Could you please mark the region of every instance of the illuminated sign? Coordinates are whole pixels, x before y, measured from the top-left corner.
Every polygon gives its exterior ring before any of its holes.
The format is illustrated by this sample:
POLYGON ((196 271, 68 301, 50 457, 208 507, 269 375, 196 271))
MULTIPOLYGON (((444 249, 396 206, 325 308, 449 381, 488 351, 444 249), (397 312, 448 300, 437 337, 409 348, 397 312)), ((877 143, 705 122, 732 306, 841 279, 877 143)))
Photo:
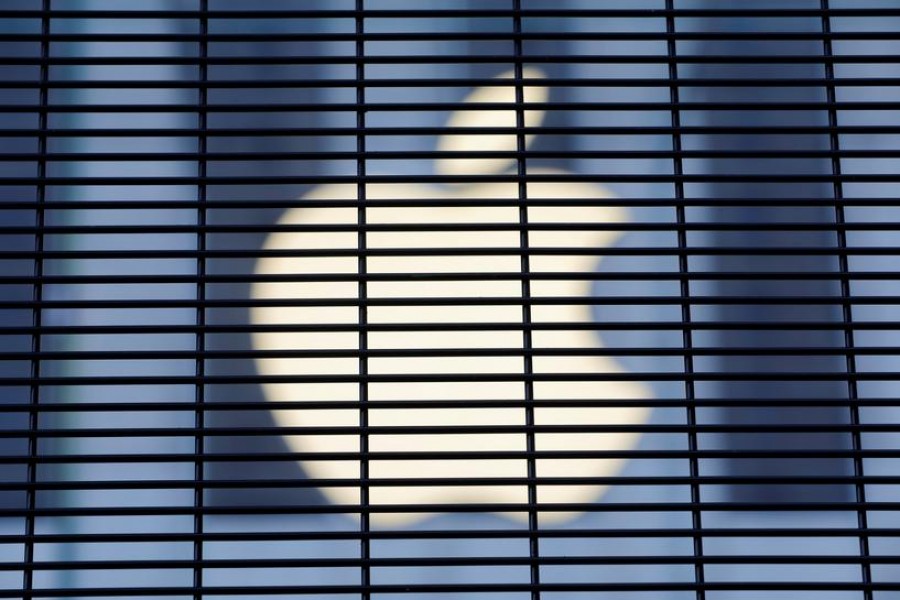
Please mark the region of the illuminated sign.
MULTIPOLYGON (((498 400, 523 398, 523 356, 483 356, 479 349, 523 349, 522 331, 485 328, 475 331, 370 331, 366 340, 370 350, 422 350, 420 357, 371 357, 367 362, 370 375, 407 374, 455 375, 508 374, 510 381, 498 381, 372 382, 368 385, 369 426, 417 427, 422 426, 525 425, 523 408, 444 408, 378 409, 379 402, 391 400, 498 400), (429 349, 467 349, 454 357, 428 357, 429 349)), ((403 231, 371 231, 365 236, 368 249, 489 248, 519 249, 519 232, 512 228, 501 231, 465 230, 464 224, 519 224, 518 206, 428 207, 415 204, 421 199, 517 199, 519 186, 514 182, 482 182, 441 186, 418 184, 367 184, 367 199, 409 201, 410 206, 366 208, 367 224, 404 224, 403 231), (428 230, 431 224, 460 224, 456 231, 428 230)), ((522 323, 522 304, 494 305, 477 303, 479 298, 523 296, 518 278, 440 281, 400 276, 394 281, 371 280, 367 285, 368 299, 463 297, 459 305, 368 306, 369 324, 522 323)), ((525 485, 416 487, 415 479, 440 477, 456 479, 526 477, 526 460, 371 460, 370 478, 410 478, 411 487, 371 487, 370 504, 485 503, 527 503, 525 485)), ((358 256, 279 256, 277 252, 358 248, 356 207, 297 207, 285 212, 278 225, 322 226, 300 231, 275 231, 268 238, 255 272, 259 275, 357 275, 358 256), (329 229, 328 225, 345 225, 346 232, 329 229)), ((303 410, 302 401, 359 400, 358 383, 265 383, 263 392, 269 402, 297 401, 297 409, 273 411, 278 424, 288 427, 359 426, 358 410, 303 410)), ((589 183, 528 182, 527 191, 530 199, 560 199, 559 205, 528 207, 528 223, 615 223, 627 220, 624 209, 616 207, 572 207, 565 200, 610 197, 607 189, 589 183)), ((520 256, 509 253, 477 256, 368 256, 365 265, 368 274, 479 273, 521 274, 520 256)), ((370 435, 370 452, 525 451, 525 434, 370 435)), ((475 90, 465 101, 469 106, 451 116, 451 128, 516 127, 514 86, 490 86, 475 90), (478 110, 479 103, 510 103, 510 110, 478 110)), ((633 381, 535 381, 534 399, 637 399, 651 396, 647 387, 633 381)), ((256 331, 252 337, 255 350, 358 350, 360 336, 354 331, 256 331)), ((359 324, 359 308, 352 306, 254 306, 250 315, 255 325, 359 324)), ((360 285, 349 276, 347 281, 259 281, 252 288, 253 299, 358 299, 360 285)), ((640 407, 534 408, 535 424, 639 425, 646 422, 649 410, 640 407)), ((260 358, 257 368, 263 376, 359 375, 359 359, 351 356, 334 358, 260 358)), ((535 436, 536 450, 598 451, 630 449, 637 443, 638 433, 540 433, 535 436)), ((609 356, 540 355, 533 357, 534 374, 619 374, 625 370, 609 356)), ((530 230, 529 247, 595 248, 612 246, 620 231, 530 230)), ((537 477, 611 476, 620 471, 621 459, 538 459, 537 477)), ((533 348, 594 349, 602 344, 593 330, 563 329, 533 331, 533 348)), ((445 135, 438 143, 439 150, 466 152, 482 150, 516 151, 516 135, 445 135)), ((538 254, 530 256, 531 272, 591 273, 597 269, 597 256, 538 254)), ((359 452, 359 437, 351 435, 287 436, 288 445, 297 452, 359 452)), ((507 173, 514 165, 513 159, 439 159, 435 171, 444 175, 507 173)), ((588 304, 537 304, 531 308, 533 322, 581 323, 593 320, 588 304)), ((590 296, 590 278, 531 281, 533 298, 590 296)), ((593 502, 602 492, 602 487, 541 485, 537 490, 538 503, 593 502)), ((359 479, 359 461, 312 461, 302 464, 313 479, 359 479)), ((318 186, 303 198, 311 201, 357 199, 356 184, 318 186)), ((359 487, 345 486, 321 490, 334 503, 358 504, 359 487)), ((396 525, 424 517, 420 514, 373 513, 374 525, 396 525)), ((545 102, 549 90, 538 85, 524 88, 526 102, 545 102)), ((524 111, 525 126, 538 127, 544 117, 541 110, 524 111)), ((571 513, 543 512, 540 521, 547 523, 572 517, 571 513)), ((526 68, 525 78, 540 79, 541 73, 526 68)), ((529 169, 529 173, 557 173, 561 171, 529 169)))

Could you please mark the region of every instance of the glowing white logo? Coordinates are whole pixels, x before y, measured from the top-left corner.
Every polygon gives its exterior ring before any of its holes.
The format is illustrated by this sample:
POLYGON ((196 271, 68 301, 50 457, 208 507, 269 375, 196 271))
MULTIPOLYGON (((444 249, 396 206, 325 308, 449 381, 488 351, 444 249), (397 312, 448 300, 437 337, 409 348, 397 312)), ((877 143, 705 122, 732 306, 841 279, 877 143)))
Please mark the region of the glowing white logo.
MULTIPOLYGON (((427 231, 428 224, 518 224, 518 207, 416 207, 420 199, 516 199, 517 183, 466 183, 442 187, 419 184, 368 184, 367 199, 410 200, 409 207, 368 207, 367 223, 422 225, 423 230, 368 232, 366 242, 369 249, 462 248, 519 248, 518 231, 427 231)), ((369 374, 523 374, 522 356, 479 356, 478 348, 523 348, 522 331, 489 329, 477 331, 371 331, 367 340, 370 349, 423 349, 421 357, 370 357, 369 374), (427 357, 429 349, 464 348, 472 352, 456 357, 427 357)), ((525 478, 526 460, 371 460, 371 478, 410 478, 412 487, 370 487, 371 504, 488 503, 527 503, 525 485, 415 487, 418 478, 525 478)), ((523 382, 478 382, 369 383, 370 426, 524 425, 523 408, 379 409, 378 402, 389 400, 481 400, 522 399, 523 382)), ((357 383, 274 383, 263 385, 267 400, 299 402, 297 409, 273 411, 279 424, 288 427, 358 426, 357 410, 303 410, 302 400, 359 400, 357 383)), ((566 199, 603 198, 610 192, 594 184, 528 182, 529 199, 560 199, 559 205, 528 207, 528 223, 622 222, 627 217, 620 207, 567 207, 566 199)), ((370 324, 437 323, 522 323, 521 305, 482 305, 466 303, 458 306, 370 306, 367 315, 370 324)), ((370 435, 368 448, 373 452, 525 451, 525 434, 370 435)), ((521 273, 518 255, 454 256, 403 256, 366 257, 366 269, 369 274, 466 272, 521 273)), ((424 281, 409 278, 399 281, 370 281, 368 298, 522 297, 518 280, 424 281)), ((574 381, 535 381, 535 399, 634 399, 650 397, 647 387, 633 382, 574 381)), ((358 324, 356 306, 253 307, 251 317, 255 325, 358 324)), ((252 341, 256 350, 358 350, 357 332, 296 332, 255 332, 252 341)), ((649 412, 640 407, 536 408, 535 424, 643 424, 649 412)), ((512 86, 478 88, 465 101, 473 107, 456 113, 449 122, 452 127, 515 127, 516 111, 478 110, 477 103, 514 103, 516 94, 512 86)), ((260 275, 357 274, 358 257, 268 256, 259 260, 255 272, 260 275)), ((257 282, 252 289, 253 299, 358 299, 357 282, 278 282, 257 282)), ((264 244, 264 251, 357 249, 357 232, 323 229, 273 232, 264 244)), ((262 376, 359 374, 357 357, 338 358, 267 358, 256 361, 262 376)), ((639 436, 634 433, 536 434, 536 450, 617 450, 633 448, 639 436)), ((610 476, 620 471, 621 459, 538 459, 537 477, 610 476)), ((539 356, 532 359, 535 374, 624 372, 614 360, 601 356, 539 356)), ((609 247, 620 235, 613 231, 537 231, 528 233, 531 247, 609 247)), ((296 207, 285 212, 279 225, 357 225, 355 207, 296 207)), ((533 332, 533 348, 596 348, 602 344, 593 331, 563 329, 533 332)), ((439 149, 449 151, 516 150, 516 136, 448 135, 439 140, 439 149)), ((359 437, 347 435, 287 436, 291 449, 304 452, 359 452, 359 437)), ((593 255, 535 255, 530 258, 531 272, 594 272, 598 262, 593 255)), ((450 159, 437 161, 437 172, 448 175, 504 173, 514 165, 513 160, 450 159)), ((531 309, 534 323, 592 321, 588 305, 537 304, 531 309)), ((547 486, 537 488, 539 503, 590 502, 603 491, 597 485, 547 486)), ((532 297, 581 297, 590 295, 591 281, 583 280, 533 280, 532 297)), ((359 462, 307 461, 303 466, 313 479, 359 479, 359 462)), ((323 185, 304 197, 310 200, 356 199, 355 184, 323 185)), ((342 504, 359 504, 359 488, 347 486, 321 490, 330 500, 342 504)), ((374 525, 399 525, 425 516, 417 513, 372 513, 374 525)), ((547 88, 534 86, 523 90, 527 102, 546 101, 547 88)), ((543 112, 529 109, 523 116, 527 127, 539 126, 543 112)), ((541 512, 544 523, 569 518, 572 513, 541 512)), ((526 68, 526 78, 541 78, 541 73, 526 68)))

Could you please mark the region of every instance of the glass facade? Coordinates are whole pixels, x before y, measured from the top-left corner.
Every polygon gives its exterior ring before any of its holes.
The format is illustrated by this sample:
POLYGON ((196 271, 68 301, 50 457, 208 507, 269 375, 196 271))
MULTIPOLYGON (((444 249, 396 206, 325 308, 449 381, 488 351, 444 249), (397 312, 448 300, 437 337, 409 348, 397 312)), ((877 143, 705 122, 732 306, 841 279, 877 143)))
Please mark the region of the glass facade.
POLYGON ((895 561, 896 423, 893 270, 896 199, 896 11, 888 3, 833 1, 634 0, 626 8, 584 0, 418 3, 407 0, 310 0, 261 6, 244 0, 142 0, 129 8, 103 0, 10 0, 2 7, 0 127, 5 133, 0 170, 4 411, 0 471, 0 597, 114 597, 165 597, 303 595, 310 597, 686 598, 757 599, 762 593, 837 599, 895 596, 895 561))

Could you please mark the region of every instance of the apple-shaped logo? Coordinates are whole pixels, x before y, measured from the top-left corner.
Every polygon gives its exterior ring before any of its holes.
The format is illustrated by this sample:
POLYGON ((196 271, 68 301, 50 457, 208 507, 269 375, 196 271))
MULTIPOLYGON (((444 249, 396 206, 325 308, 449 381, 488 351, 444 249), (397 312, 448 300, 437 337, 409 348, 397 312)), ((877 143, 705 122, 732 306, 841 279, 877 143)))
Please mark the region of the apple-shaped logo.
MULTIPOLYGON (((484 356, 479 349, 523 349, 522 331, 485 328, 474 331, 371 331, 366 338, 369 350, 421 350, 421 355, 398 357, 373 356, 368 359, 369 374, 510 374, 510 381, 373 382, 368 385, 368 419, 371 426, 416 427, 425 426, 524 425, 524 408, 379 408, 379 400, 522 400, 525 385, 514 376, 524 374, 523 356, 484 356), (466 349, 450 357, 428 356, 431 349, 466 349)), ((372 280, 367 285, 367 298, 417 298, 415 304, 368 307, 369 324, 522 323, 522 305, 478 304, 479 298, 523 296, 519 280, 436 281, 402 275, 423 273, 521 273, 520 256, 512 254, 458 255, 417 255, 375 255, 365 258, 369 274, 402 274, 393 281, 372 280), (466 298, 458 305, 422 305, 430 297, 466 298)), ((366 223, 417 225, 398 231, 371 231, 365 236, 368 249, 519 248, 519 231, 465 230, 464 223, 518 224, 520 210, 515 206, 421 206, 420 199, 517 199, 519 186, 513 182, 480 182, 442 186, 420 184, 366 184, 366 199, 409 200, 409 207, 367 207, 366 223), (429 224, 459 224, 455 231, 428 231, 429 224)), ((464 485, 473 478, 525 478, 526 460, 376 460, 369 461, 370 478, 410 478, 410 487, 370 486, 370 504, 527 503, 527 485, 464 485), (418 487, 416 478, 457 479, 462 485, 418 487)), ((300 231, 277 231, 268 236, 255 270, 258 275, 357 275, 358 256, 315 256, 309 251, 358 248, 357 232, 329 230, 328 225, 357 225, 357 208, 320 206, 295 207, 285 212, 278 224, 314 226, 300 231), (308 251, 297 256, 284 256, 285 251, 308 251)), ((266 400, 295 402, 296 408, 273 411, 278 424, 288 427, 359 426, 358 410, 303 409, 303 401, 358 401, 358 383, 264 383, 266 400)), ((528 182, 529 199, 560 199, 557 205, 528 207, 528 223, 614 223, 626 220, 624 208, 572 206, 566 200, 610 197, 608 190, 589 183, 528 182)), ((459 434, 369 435, 370 452, 525 451, 526 434, 464 433, 459 434)), ((515 88, 507 85, 478 88, 465 99, 466 107, 451 116, 451 128, 516 127, 515 88), (510 103, 510 110, 478 110, 478 103, 510 103)), ((535 381, 534 399, 639 399, 651 396, 647 387, 634 381, 535 381)), ((256 331, 252 339, 255 350, 358 350, 360 336, 354 331, 256 331)), ((359 324, 357 306, 305 306, 253 306, 250 317, 255 325, 359 324)), ((536 425, 563 424, 634 425, 646 423, 649 410, 639 407, 535 407, 536 425)), ((258 281, 252 287, 252 299, 358 299, 359 287, 356 281, 308 281, 258 281)), ((262 376, 359 375, 358 357, 322 358, 259 358, 256 365, 262 376)), ((635 447, 638 433, 537 433, 537 451, 623 450, 635 447)), ((572 355, 542 353, 532 359, 535 374, 621 373, 625 370, 612 358, 596 354, 572 355)), ((618 459, 540 459, 536 463, 537 477, 601 477, 617 474, 623 463, 618 459)), ((598 248, 614 244, 619 231, 530 230, 530 247, 598 248)), ((563 328, 533 331, 533 348, 597 349, 602 343, 594 331, 563 328)), ((454 134, 439 139, 439 149, 449 151, 516 150, 515 135, 454 134)), ((286 436, 289 446, 297 452, 359 452, 360 437, 349 435, 286 436)), ((598 260, 594 255, 535 254, 530 257, 531 272, 595 272, 598 260)), ((439 159, 435 170, 445 175, 506 173, 513 169, 513 159, 439 159)), ((537 303, 531 308, 534 323, 592 321, 590 305, 537 303)), ((538 485, 538 503, 591 502, 604 490, 595 485, 538 485)), ((592 294, 590 279, 532 280, 532 297, 583 297, 592 294)), ((359 461, 311 460, 302 465, 312 479, 360 479, 359 461)), ((310 200, 357 199, 355 183, 318 186, 304 197, 310 200)), ((337 504, 359 504, 358 486, 323 488, 324 495, 337 504)), ((371 513, 373 525, 398 525, 425 517, 420 513, 371 513)), ((545 102, 549 90, 536 84, 523 89, 526 102, 545 102)), ((541 125, 542 111, 525 110, 524 122, 530 129, 541 125)), ((540 512, 540 522, 556 522, 571 517, 572 513, 540 512)), ((537 81, 542 73, 525 68, 525 78, 537 81)), ((562 173, 558 171, 529 169, 529 173, 562 173)))

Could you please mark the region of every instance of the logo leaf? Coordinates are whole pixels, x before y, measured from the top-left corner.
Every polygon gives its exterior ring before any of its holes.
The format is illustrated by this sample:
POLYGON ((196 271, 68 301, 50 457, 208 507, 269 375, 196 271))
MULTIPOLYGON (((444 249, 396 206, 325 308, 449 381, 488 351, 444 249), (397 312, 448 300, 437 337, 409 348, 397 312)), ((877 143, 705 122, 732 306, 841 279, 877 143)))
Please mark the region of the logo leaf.
MULTIPOLYGON (((446 125, 450 128, 480 129, 501 127, 511 129, 517 127, 516 94, 516 85, 478 87, 465 98, 464 103, 467 107, 453 113, 446 125), (511 109, 478 109, 479 104, 509 104, 511 109)), ((462 156, 466 153, 492 151, 515 152, 517 148, 517 136, 513 134, 489 134, 472 132, 459 134, 445 134, 438 141, 437 150, 443 152, 459 152, 462 156)), ((484 175, 501 173, 511 168, 516 162, 514 158, 464 158, 443 158, 436 161, 435 170, 442 175, 484 175)), ((550 93, 546 86, 529 86, 523 88, 523 98, 526 103, 545 103, 550 93)), ((525 127, 538 127, 544 119, 545 110, 524 110, 524 123, 525 127)), ((543 72, 533 68, 524 68, 522 77, 527 80, 543 78, 543 72)), ((509 71, 499 75, 497 79, 514 79, 514 71, 509 71)), ((525 141, 526 147, 531 143, 533 135, 527 135, 525 141)))

